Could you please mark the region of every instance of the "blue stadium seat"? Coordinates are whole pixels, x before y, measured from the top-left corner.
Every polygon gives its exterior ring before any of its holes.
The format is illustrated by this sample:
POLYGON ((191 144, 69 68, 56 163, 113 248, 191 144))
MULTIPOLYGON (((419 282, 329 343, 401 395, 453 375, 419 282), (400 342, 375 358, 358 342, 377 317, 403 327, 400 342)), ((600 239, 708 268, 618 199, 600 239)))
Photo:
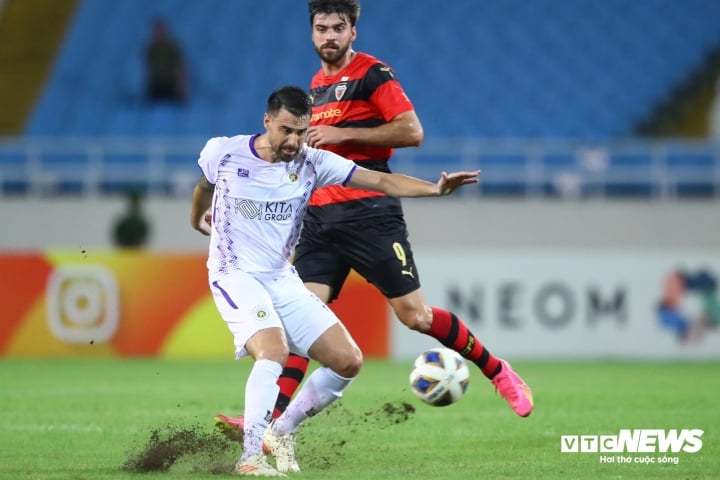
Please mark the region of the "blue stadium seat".
MULTIPOLYGON (((578 2, 574 0, 507 0, 500 2, 447 2, 439 9, 433 0, 385 0, 380 8, 372 4, 364 5, 355 48, 375 54, 394 67, 421 115, 428 136, 516 137, 625 136, 699 64, 710 49, 718 44, 716 25, 720 24, 720 1, 685 0, 578 2), (397 23, 388 11, 403 12, 405 21, 397 23)), ((194 136, 198 116, 212 119, 213 128, 235 132, 257 125, 257 113, 239 105, 257 104, 273 87, 290 83, 305 86, 319 64, 310 44, 305 2, 278 0, 271 2, 239 2, 235 0, 207 0, 202 2, 86 0, 81 2, 43 95, 26 129, 28 135, 111 133, 116 124, 120 134, 194 136), (158 121, 156 111, 141 111, 136 122, 125 122, 117 112, 142 99, 142 49, 148 37, 150 21, 157 16, 164 16, 185 50, 190 68, 192 110, 179 110, 158 121), (77 121, 60 122, 86 96, 98 113, 86 112, 77 121), (280 28, 273 28, 279 18, 287 19, 280 28)))
POLYGON ((20 195, 28 193, 29 189, 26 172, 27 166, 24 153, 22 147, 15 142, 0 142, 0 192, 5 194, 16 195, 20 195))
POLYGON ((715 185, 719 184, 720 172, 716 167, 718 152, 714 145, 707 145, 702 147, 679 144, 667 146, 666 153, 666 161, 669 175, 675 184, 675 194, 684 197, 708 197, 716 194, 715 185))
POLYGON ((579 181, 580 177, 576 156, 572 153, 550 153, 543 156, 541 160, 541 164, 544 175, 542 182, 542 191, 544 195, 549 196, 581 195, 585 189, 580 183, 576 186, 569 182, 575 179, 579 181), (574 191, 575 187, 578 190, 574 191))
POLYGON ((647 149, 625 152, 619 151, 610 156, 607 171, 607 176, 605 184, 605 194, 609 196, 625 197, 649 197, 655 193, 653 177, 655 173, 652 153, 647 149))
MULTIPOLYGON (((384 0, 382 4, 364 3, 355 48, 375 55, 392 65, 420 115, 427 140, 435 138, 579 139, 587 141, 630 137, 635 126, 686 79, 719 44, 720 2, 709 0, 678 0, 580 2, 576 0, 506 0, 494 2, 444 2, 440 8, 435 0, 384 0), (403 12, 401 22, 387 12, 403 12)), ((191 137, 198 138, 261 131, 265 99, 271 89, 288 83, 305 87, 320 64, 311 45, 306 3, 295 0, 275 0, 268 2, 147 0, 141 1, 81 0, 46 85, 24 130, 27 136, 191 137), (185 106, 149 105, 144 99, 143 48, 149 37, 151 21, 163 16, 187 54, 191 98, 185 106)), ((606 194, 644 196, 653 194, 648 152, 612 155, 606 194), (615 172, 628 172, 628 177, 615 177, 615 172)), ((527 171, 523 155, 490 155, 479 157, 485 181, 478 187, 487 193, 510 194, 529 193, 521 172, 527 171)), ((684 176, 677 184, 677 194, 707 194, 711 188, 700 177, 707 154, 668 153, 667 164, 684 176)), ((573 173, 570 156, 544 159, 549 176, 533 187, 549 195, 561 194, 555 177, 573 173)), ((184 189, 189 175, 184 159, 177 162, 176 178, 160 185, 137 178, 125 178, 148 190, 184 189)), ((435 178, 438 167, 455 159, 439 157, 432 164, 421 159, 415 168, 422 177, 435 178)), ((135 158, 116 158, 110 164, 115 165, 135 165, 135 158)), ((51 161, 62 165, 71 160, 57 158, 51 161)), ((123 188, 107 182, 108 189, 123 188)))
POLYGON ((483 193, 490 195, 507 196, 524 195, 530 192, 530 187, 527 182, 525 156, 520 154, 489 154, 480 156, 480 168, 482 172, 482 180, 480 183, 480 188, 483 193))
POLYGON ((85 194, 85 185, 88 185, 87 178, 95 173, 93 167, 83 152, 63 151, 56 152, 45 152, 36 158, 38 162, 36 166, 41 176, 39 184, 44 195, 54 195, 85 194))
POLYGON ((148 163, 147 157, 142 153, 127 152, 104 155, 104 168, 100 174, 100 188, 107 193, 124 193, 131 189, 137 190, 145 193, 152 192, 164 192, 166 188, 164 180, 153 175, 153 165, 148 163))

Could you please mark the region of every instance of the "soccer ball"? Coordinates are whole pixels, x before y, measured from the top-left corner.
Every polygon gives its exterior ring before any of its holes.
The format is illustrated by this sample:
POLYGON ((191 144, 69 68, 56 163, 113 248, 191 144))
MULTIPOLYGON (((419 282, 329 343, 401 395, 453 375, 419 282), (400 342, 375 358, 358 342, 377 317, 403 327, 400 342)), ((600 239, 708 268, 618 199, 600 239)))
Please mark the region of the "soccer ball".
POLYGON ((456 352, 448 348, 439 347, 425 351, 415 360, 409 379, 413 393, 424 402, 433 406, 446 406, 456 402, 462 398, 468 386, 470 374, 465 360, 456 352))

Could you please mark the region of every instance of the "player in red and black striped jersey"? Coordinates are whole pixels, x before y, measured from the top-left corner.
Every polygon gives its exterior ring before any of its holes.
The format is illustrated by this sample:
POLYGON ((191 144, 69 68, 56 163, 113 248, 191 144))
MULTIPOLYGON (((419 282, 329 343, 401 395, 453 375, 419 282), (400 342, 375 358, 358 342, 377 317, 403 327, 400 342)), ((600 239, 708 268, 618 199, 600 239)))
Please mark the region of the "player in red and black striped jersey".
MULTIPOLYGON (((350 62, 342 68, 324 68, 317 72, 311 82, 310 93, 313 100, 313 112, 307 140, 308 144, 332 151, 369 169, 390 172, 389 162, 394 147, 419 145, 423 137, 423 130, 412 105, 396 78, 392 69, 372 56, 361 52, 347 52, 350 62), (369 133, 379 129, 385 129, 386 145, 378 145, 369 133)), ((305 221, 311 223, 326 223, 345 222, 403 214, 399 199, 359 189, 329 187, 318 190, 313 194, 305 221)), ((334 37, 323 32, 330 38, 316 48, 321 56, 338 53, 334 37)), ((320 21, 316 28, 325 29, 320 21)))
MULTIPOLYGON (((305 216, 301 236, 295 250, 294 265, 306 286, 327 304, 337 298, 351 269, 356 271, 385 295, 399 320, 409 328, 431 336, 477 365, 518 415, 525 417, 532 412, 533 400, 531 390, 506 361, 492 355, 457 316, 442 308, 428 306, 423 296, 399 199, 364 190, 331 185, 314 192, 305 216)), ((352 50, 352 43, 357 37, 356 24, 360 11, 358 0, 309 0, 313 44, 321 60, 321 69, 312 77, 310 93, 313 100, 312 117, 306 140, 310 146, 330 150, 367 168, 387 172, 394 148, 419 146, 423 138, 423 129, 411 103, 390 67, 372 56, 352 50)), ((280 390, 274 414, 277 418, 285 409, 307 370, 308 360, 291 354, 278 382, 280 390)), ((242 419, 219 415, 216 419, 221 428, 242 428, 242 419)))

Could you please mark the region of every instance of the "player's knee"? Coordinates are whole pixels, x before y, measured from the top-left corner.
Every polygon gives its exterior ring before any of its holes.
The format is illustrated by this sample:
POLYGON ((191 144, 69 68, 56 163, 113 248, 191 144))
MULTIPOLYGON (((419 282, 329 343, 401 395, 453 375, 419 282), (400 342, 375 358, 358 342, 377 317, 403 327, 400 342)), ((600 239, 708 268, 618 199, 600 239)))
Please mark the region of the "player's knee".
POLYGON ((274 345, 264 349, 256 356, 256 360, 263 359, 271 360, 278 363, 283 366, 286 364, 289 354, 288 348, 283 345, 274 345))
POLYGON ((285 366, 289 353, 287 343, 282 329, 278 328, 270 328, 261 330, 256 333, 246 342, 245 347, 248 353, 256 360, 267 359, 285 366))
POLYGON ((363 363, 363 356, 361 351, 357 348, 348 348, 332 368, 337 374, 345 378, 355 378, 359 373, 363 363))
POLYGON ((399 320, 410 329, 421 332, 425 332, 429 329, 432 322, 432 315, 428 314, 425 310, 407 309, 400 312, 396 311, 399 320))

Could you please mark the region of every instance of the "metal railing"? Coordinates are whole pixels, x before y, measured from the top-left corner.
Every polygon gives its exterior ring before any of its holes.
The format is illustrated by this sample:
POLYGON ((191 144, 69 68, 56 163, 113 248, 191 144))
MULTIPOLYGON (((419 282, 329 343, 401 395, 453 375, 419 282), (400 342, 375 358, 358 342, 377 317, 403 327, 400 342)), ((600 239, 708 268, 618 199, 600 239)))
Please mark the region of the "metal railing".
MULTIPOLYGON (((441 171, 482 169, 481 182, 478 186, 462 189, 462 196, 498 195, 528 197, 561 197, 565 198, 630 196, 643 198, 720 197, 720 145, 709 142, 624 140, 602 141, 556 140, 552 141, 522 140, 429 139, 419 148, 397 149, 391 164, 394 171, 435 181, 441 171)), ((185 195, 192 190, 199 173, 196 160, 207 139, 187 138, 176 139, 100 138, 8 138, 0 140, 0 195, 48 196, 59 195, 100 195, 117 193, 133 188, 159 195, 185 195)))

